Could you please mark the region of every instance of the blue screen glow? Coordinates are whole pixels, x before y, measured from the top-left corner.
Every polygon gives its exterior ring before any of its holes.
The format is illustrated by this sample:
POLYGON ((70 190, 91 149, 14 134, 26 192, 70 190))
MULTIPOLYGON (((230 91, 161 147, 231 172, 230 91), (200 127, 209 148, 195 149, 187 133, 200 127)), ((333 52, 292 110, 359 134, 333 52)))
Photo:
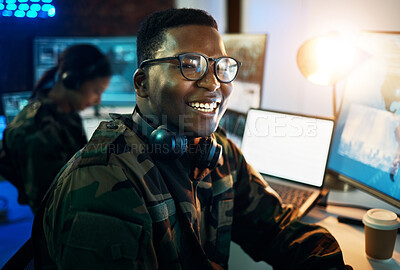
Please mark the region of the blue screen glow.
POLYGON ((3 10, 1 14, 3 17, 11 17, 13 14, 13 12, 9 10, 3 10))
POLYGON ((3 138, 3 132, 6 127, 6 117, 4 115, 0 115, 0 140, 4 139, 3 138))
POLYGON ((28 4, 24 3, 25 4, 20 4, 18 7, 19 10, 26 11, 30 9, 28 8, 30 8, 28 4))
POLYGON ((359 33, 358 48, 369 56, 359 63, 347 77, 344 90, 343 105, 339 117, 336 122, 336 127, 332 144, 328 166, 332 170, 345 177, 348 182, 400 208, 400 98, 399 77, 400 57, 392 57, 398 54, 400 47, 400 34, 386 32, 363 32, 359 33))
POLYGON ((54 17, 56 13, 56 7, 52 4, 53 0, 0 0, 0 17, 11 17, 22 18, 26 17, 31 18, 49 18, 54 17))

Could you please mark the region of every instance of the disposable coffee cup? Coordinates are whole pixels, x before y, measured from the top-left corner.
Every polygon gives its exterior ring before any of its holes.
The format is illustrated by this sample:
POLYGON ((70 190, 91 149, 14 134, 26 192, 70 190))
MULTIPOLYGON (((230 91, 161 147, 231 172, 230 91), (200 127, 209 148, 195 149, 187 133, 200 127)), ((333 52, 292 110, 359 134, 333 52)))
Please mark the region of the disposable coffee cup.
POLYGON ((399 219, 395 213, 391 211, 383 209, 370 209, 363 217, 363 222, 365 226, 365 251, 367 256, 373 259, 378 260, 387 260, 392 257, 397 235, 397 231, 399 227, 399 219))

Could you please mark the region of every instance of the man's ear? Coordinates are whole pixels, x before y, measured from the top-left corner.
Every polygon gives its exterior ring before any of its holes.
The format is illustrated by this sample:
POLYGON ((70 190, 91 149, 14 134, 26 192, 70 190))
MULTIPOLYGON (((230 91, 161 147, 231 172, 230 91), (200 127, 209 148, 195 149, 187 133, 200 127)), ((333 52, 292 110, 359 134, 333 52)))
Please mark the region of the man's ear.
POLYGON ((140 69, 137 69, 133 77, 133 82, 136 94, 137 94, 137 96, 145 98, 148 97, 147 80, 147 76, 146 72, 142 69, 138 68, 140 69))

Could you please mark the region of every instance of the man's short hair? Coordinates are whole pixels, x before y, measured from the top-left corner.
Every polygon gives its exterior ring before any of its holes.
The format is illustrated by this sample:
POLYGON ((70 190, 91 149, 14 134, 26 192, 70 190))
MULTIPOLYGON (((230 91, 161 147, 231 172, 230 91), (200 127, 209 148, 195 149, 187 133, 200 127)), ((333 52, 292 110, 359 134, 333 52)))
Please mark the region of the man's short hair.
POLYGON ((188 25, 203 25, 213 27, 218 30, 217 24, 213 17, 205 11, 197 9, 185 8, 180 9, 172 8, 166 10, 153 13, 142 22, 139 28, 137 36, 137 51, 138 67, 143 60, 154 58, 156 52, 161 46, 164 40, 166 29, 177 27, 188 25))

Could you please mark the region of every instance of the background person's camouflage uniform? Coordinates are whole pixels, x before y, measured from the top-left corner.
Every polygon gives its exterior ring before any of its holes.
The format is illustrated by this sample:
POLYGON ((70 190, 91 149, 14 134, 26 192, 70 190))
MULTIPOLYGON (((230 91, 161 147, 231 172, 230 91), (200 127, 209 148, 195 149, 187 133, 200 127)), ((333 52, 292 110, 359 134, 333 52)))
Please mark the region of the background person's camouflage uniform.
MULTIPOLYGON (((256 260, 265 260, 278 269, 329 269, 333 267, 344 268, 341 251, 335 239, 323 228, 292 220, 296 211, 291 208, 281 208, 280 200, 261 178, 245 161, 239 149, 230 142, 220 130, 213 135, 223 147, 223 156, 216 170, 198 172, 199 178, 189 176, 194 175, 187 155, 175 160, 152 159, 145 151, 144 143, 132 130, 137 128, 130 118, 121 117, 113 122, 103 122, 97 130, 88 145, 73 158, 61 173, 47 204, 43 220, 45 238, 36 232, 36 242, 47 243, 41 250, 48 250, 51 258, 60 269, 198 269, 227 268, 230 244, 231 239, 237 243, 256 260)), ((57 267, 43 251, 40 260, 49 269, 57 267)))
POLYGON ((29 203, 33 211, 36 212, 43 197, 54 178, 65 163, 80 149, 87 143, 82 124, 82 120, 77 112, 66 113, 61 111, 57 105, 49 98, 40 98, 25 107, 7 127, 4 131, 2 161, 8 163, 1 165, 6 166, 11 175, 6 175, 14 179, 8 179, 14 183, 20 183, 19 192, 19 203, 29 203))

